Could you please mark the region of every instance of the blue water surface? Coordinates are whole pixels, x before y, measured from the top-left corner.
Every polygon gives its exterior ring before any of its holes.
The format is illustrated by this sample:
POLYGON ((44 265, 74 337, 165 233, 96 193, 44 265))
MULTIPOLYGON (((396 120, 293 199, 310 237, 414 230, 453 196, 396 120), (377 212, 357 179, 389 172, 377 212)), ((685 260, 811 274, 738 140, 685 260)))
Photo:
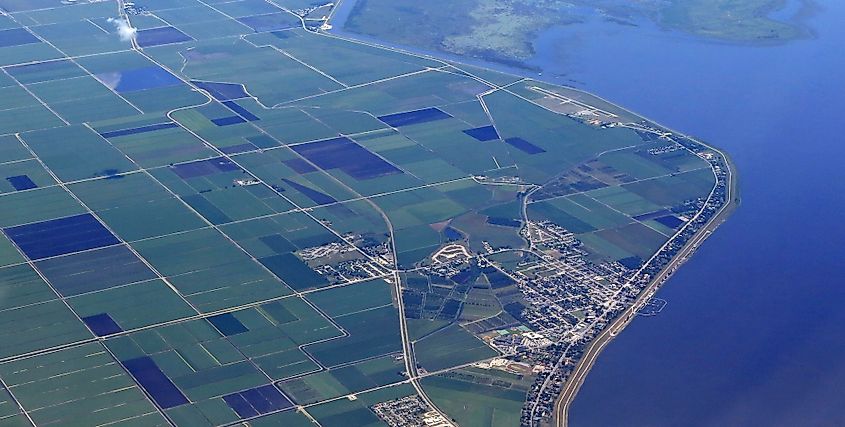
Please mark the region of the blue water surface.
MULTIPOLYGON (((414 52, 482 65, 588 90, 679 131, 689 133, 725 149, 738 165, 743 200, 740 208, 674 276, 658 296, 670 302, 658 316, 638 319, 607 347, 587 379, 571 410, 573 426, 845 426, 845 409, 841 392, 845 387, 845 275, 845 226, 841 220, 845 207, 845 144, 839 124, 845 107, 845 9, 845 1, 819 0, 819 10, 803 21, 817 36, 780 45, 744 46, 706 41, 680 33, 663 31, 644 21, 635 26, 616 25, 598 17, 581 24, 546 30, 535 42, 536 55, 527 62, 532 70, 520 70, 493 63, 403 47, 414 52)), ((346 0, 333 23, 337 34, 375 41, 343 31, 342 24, 355 1, 346 0)), ((784 21, 797 13, 791 0, 786 11, 772 16, 784 21)))
POLYGON ((841 391, 845 386, 845 310, 845 275, 842 268, 845 227, 839 219, 845 209, 845 169, 841 164, 845 152, 839 115, 845 108, 845 57, 843 53, 845 4, 831 0, 808 22, 818 37, 777 46, 751 47, 713 43, 653 29, 591 24, 579 31, 560 30, 548 36, 535 62, 560 79, 602 95, 666 125, 697 136, 726 149, 738 165, 743 200, 740 209, 673 278, 659 295, 670 302, 658 317, 638 319, 605 350, 576 399, 571 412, 572 426, 810 426, 845 425, 841 391))

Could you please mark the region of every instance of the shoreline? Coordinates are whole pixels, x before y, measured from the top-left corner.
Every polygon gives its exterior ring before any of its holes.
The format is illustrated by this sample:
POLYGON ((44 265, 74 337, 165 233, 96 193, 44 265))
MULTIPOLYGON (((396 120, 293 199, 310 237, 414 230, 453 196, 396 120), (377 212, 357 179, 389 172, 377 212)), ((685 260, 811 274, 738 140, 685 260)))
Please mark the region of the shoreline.
POLYGON ((734 213, 741 203, 738 181, 738 170, 731 158, 721 149, 628 109, 600 96, 578 88, 571 89, 599 99, 634 116, 641 118, 659 127, 678 135, 685 137, 714 151, 723 158, 728 169, 725 203, 700 231, 686 242, 684 246, 676 255, 651 281, 631 306, 613 320, 589 345, 577 363, 572 373, 565 383, 555 403, 551 425, 558 427, 568 427, 570 406, 577 396, 580 389, 598 358, 606 346, 630 324, 636 317, 637 308, 644 302, 653 297, 667 284, 673 273, 692 257, 698 248, 734 213))
MULTIPOLYGON (((467 62, 461 60, 440 58, 433 54, 419 50, 415 51, 408 47, 381 40, 371 40, 366 37, 360 38, 341 30, 337 31, 316 31, 321 35, 340 39, 369 46, 451 64, 468 66, 502 74, 543 82, 587 95, 607 103, 612 106, 674 134, 688 138, 694 142, 710 149, 722 157, 728 170, 725 203, 713 217, 694 235, 688 240, 672 260, 663 268, 640 294, 634 304, 613 320, 587 347, 557 398, 551 423, 558 427, 566 427, 568 423, 568 414, 569 408, 601 352, 635 317, 637 307, 657 293, 677 269, 693 255, 698 248, 736 209, 740 203, 737 181, 737 168, 729 156, 720 149, 635 112, 584 89, 547 80, 539 76, 530 76, 520 73, 498 69, 490 66, 499 64, 470 57, 469 59, 483 64, 467 62)), ((674 237, 666 242, 673 241, 674 237)))
MULTIPOLYGON (((685 243, 684 247, 676 255, 652 280, 631 306, 613 320, 588 346, 576 365, 572 373, 565 383, 555 403, 552 425, 559 427, 567 427, 569 423, 569 410, 583 384, 605 347, 629 325, 636 317, 638 307, 654 296, 667 284, 673 273, 694 255, 697 250, 735 211, 741 203, 738 186, 736 166, 729 156, 719 149, 689 136, 664 127, 666 129, 684 136, 717 152, 724 160, 729 170, 728 175, 726 202, 701 230, 685 243)), ((662 128, 659 123, 651 121, 662 128)))
MULTIPOLYGON (((577 396, 580 389, 604 348, 630 324, 636 317, 636 308, 644 302, 656 295, 670 279, 672 274, 693 256, 698 247, 734 212, 739 202, 732 196, 720 212, 712 218, 704 228, 689 241, 673 260, 668 264, 642 293, 631 307, 627 313, 618 317, 590 344, 570 377, 565 384, 555 406, 555 411, 552 424, 558 427, 568 427, 569 408, 577 396)), ((734 187, 732 179, 730 186, 732 192, 734 187)), ((731 174, 736 170, 731 164, 731 174)))
MULTIPOLYGON (((441 46, 416 46, 382 38, 377 35, 347 29, 347 21, 354 15, 362 0, 338 0, 326 21, 334 26, 324 33, 356 41, 368 43, 409 53, 482 68, 488 68, 503 73, 526 77, 547 74, 554 75, 554 70, 544 70, 541 65, 529 63, 537 53, 534 48, 538 37, 531 37, 529 42, 530 56, 525 58, 513 58, 488 54, 481 50, 473 50, 463 53, 448 50, 441 46), (336 26, 332 21, 339 20, 336 26)), ((644 24, 649 25, 661 33, 671 33, 678 37, 705 44, 755 48, 776 47, 805 40, 815 39, 817 35, 812 27, 805 22, 819 12, 821 7, 816 0, 793 0, 801 4, 794 15, 784 20, 771 18, 770 15, 780 9, 783 5, 771 5, 761 16, 794 28, 796 32, 792 36, 783 38, 752 37, 736 38, 728 36, 710 35, 666 24, 656 16, 646 13, 637 18, 645 20, 644 24)), ((584 24, 586 20, 531 28, 527 31, 539 33, 572 25, 584 24)), ((559 75, 562 79, 556 82, 543 79, 538 79, 552 84, 568 86, 564 75, 559 75)), ((607 20, 612 20, 613 16, 603 16, 607 20)), ((572 83, 579 83, 573 80, 568 80, 572 83)), ((781 0, 785 3, 789 0, 781 0)))

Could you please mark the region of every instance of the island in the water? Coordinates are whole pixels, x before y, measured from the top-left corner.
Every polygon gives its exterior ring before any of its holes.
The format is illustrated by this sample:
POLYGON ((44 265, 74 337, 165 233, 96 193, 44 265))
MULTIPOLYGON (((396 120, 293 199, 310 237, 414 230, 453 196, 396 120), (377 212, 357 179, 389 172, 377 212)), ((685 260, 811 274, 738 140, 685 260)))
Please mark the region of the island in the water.
POLYGON ((736 206, 735 171, 724 152, 576 89, 339 37, 329 32, 334 5, 302 0, 140 0, 134 1, 0 0, 0 341, 0 425, 350 426, 500 426, 566 423, 562 414, 599 350, 639 312, 656 313, 655 291, 736 206))

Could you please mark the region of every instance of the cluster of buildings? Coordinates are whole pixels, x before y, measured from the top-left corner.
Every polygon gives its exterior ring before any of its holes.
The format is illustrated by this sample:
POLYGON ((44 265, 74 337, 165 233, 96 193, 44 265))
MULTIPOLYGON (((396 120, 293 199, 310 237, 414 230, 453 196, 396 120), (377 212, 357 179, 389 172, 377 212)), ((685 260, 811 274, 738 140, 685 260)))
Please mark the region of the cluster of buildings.
POLYGON ((688 138, 669 136, 663 131, 643 123, 643 130, 657 133, 673 142, 660 150, 688 149, 710 164, 716 175, 716 185, 711 196, 688 200, 674 209, 672 213, 684 219, 685 224, 678 234, 663 247, 648 264, 640 268, 616 262, 594 261, 574 234, 554 223, 529 221, 521 232, 531 244, 529 249, 520 249, 523 261, 510 269, 482 255, 482 261, 492 264, 514 279, 524 301, 517 313, 509 313, 529 327, 505 330, 486 336, 488 342, 508 356, 497 362, 491 360, 489 369, 504 369, 514 362, 532 368, 529 373, 535 376, 535 381, 528 393, 521 420, 524 425, 548 425, 554 415, 554 408, 561 391, 591 342, 616 319, 627 311, 629 318, 637 314, 638 310, 629 310, 638 300, 657 274, 666 268, 694 236, 700 232, 728 201, 729 168, 720 154, 688 138))
POLYGON ((333 28, 329 22, 329 14, 335 5, 333 2, 322 4, 316 2, 308 7, 291 10, 292 13, 300 17, 308 30, 313 31, 319 31, 317 30, 327 31, 333 28))
POLYGON ((378 403, 370 408, 390 427, 450 427, 454 425, 437 412, 430 409, 428 405, 420 398, 416 394, 398 399, 385 402, 378 403))
MULTIPOLYGON (((524 232, 541 261, 519 267, 512 275, 519 279, 519 286, 530 304, 523 316, 535 330, 552 339, 552 344, 540 350, 516 346, 507 347, 520 351, 517 356, 550 367, 538 372, 523 409, 522 420, 523 425, 548 425, 551 421, 559 394, 589 344, 615 319, 633 305, 652 281, 708 223, 728 201, 729 169, 721 155, 689 138, 673 138, 671 149, 689 149, 710 164, 716 175, 716 185, 710 197, 690 200, 675 209, 675 213, 684 217, 687 221, 681 232, 666 244, 647 265, 636 271, 617 262, 599 263, 588 261, 575 236, 555 224, 544 222, 530 222, 524 232)), ((673 266, 664 280, 679 267, 680 262, 673 266)), ((637 314, 635 310, 628 313, 629 318, 637 314)))
MULTIPOLYGON (((149 13, 145 6, 140 6, 135 4, 137 3, 130 1, 125 1, 123 5, 124 12, 129 15, 148 15, 149 13)), ((72 0, 66 0, 69 1, 74 1, 72 0)))
POLYGON ((505 354, 514 354, 533 349, 541 349, 549 346, 554 343, 543 334, 532 331, 527 327, 522 325, 515 328, 495 331, 488 339, 489 344, 505 354))
MULTIPOLYGON (((622 316, 629 319, 639 312, 648 313, 658 312, 665 302, 653 299, 648 307, 634 307, 654 279, 726 204, 730 189, 729 170, 722 155, 686 137, 678 137, 644 122, 637 127, 671 143, 655 150, 655 155, 678 150, 689 150, 710 164, 716 176, 716 185, 711 195, 689 200, 675 207, 671 212, 685 223, 679 232, 646 264, 596 260, 572 232, 549 221, 527 221, 521 232, 530 244, 527 249, 507 250, 519 256, 519 264, 496 262, 497 251, 489 250, 477 258, 477 268, 486 273, 493 267, 514 281, 519 294, 518 302, 504 305, 505 311, 524 326, 511 326, 482 333, 485 340, 506 356, 481 363, 477 367, 485 369, 496 369, 533 376, 535 380, 528 393, 521 420, 524 426, 550 425, 561 392, 587 348, 611 323, 622 316)), ((464 247, 456 244, 446 246, 432 256, 432 264, 427 267, 428 273, 453 278, 458 284, 468 271, 467 260, 472 258, 464 247)))
POLYGON ((386 242, 381 243, 355 235, 345 235, 343 241, 337 241, 318 246, 301 249, 296 254, 319 274, 326 278, 331 283, 343 283, 349 281, 388 276, 393 262, 393 256, 386 242), (355 245, 347 243, 353 241, 355 245))

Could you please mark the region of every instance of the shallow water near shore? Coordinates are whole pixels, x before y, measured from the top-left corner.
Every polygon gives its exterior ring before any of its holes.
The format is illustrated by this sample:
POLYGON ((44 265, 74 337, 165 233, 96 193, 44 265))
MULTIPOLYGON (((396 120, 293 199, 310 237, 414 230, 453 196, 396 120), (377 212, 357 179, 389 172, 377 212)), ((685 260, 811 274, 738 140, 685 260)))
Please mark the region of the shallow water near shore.
MULTIPOLYGON (((845 425, 841 391, 845 384, 845 309, 845 274, 843 270, 845 226, 841 220, 845 207, 845 139, 839 125, 845 106, 845 21, 845 2, 822 0, 818 11, 806 21, 818 37, 779 45, 743 46, 711 42, 659 29, 650 24, 620 25, 599 19, 542 32, 535 43, 536 55, 526 63, 543 71, 540 79, 574 86, 597 94, 671 128, 688 133, 726 150, 738 166, 742 205, 658 294, 669 303, 658 316, 638 319, 604 350, 572 406, 571 419, 573 426, 689 426, 756 425, 779 426, 845 425)), ((468 62, 538 78, 537 73, 473 59, 468 62)))

